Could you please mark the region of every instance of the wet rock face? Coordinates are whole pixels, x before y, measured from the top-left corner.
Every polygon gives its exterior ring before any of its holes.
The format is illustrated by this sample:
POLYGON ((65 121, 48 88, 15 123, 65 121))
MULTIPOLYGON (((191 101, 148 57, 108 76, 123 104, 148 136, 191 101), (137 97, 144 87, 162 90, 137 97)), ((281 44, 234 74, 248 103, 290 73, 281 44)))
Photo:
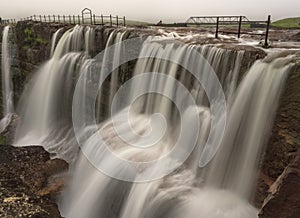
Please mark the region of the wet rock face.
MULTIPOLYGON (((50 58, 51 42, 53 34, 59 29, 62 28, 58 36, 59 39, 67 29, 74 27, 75 25, 55 23, 46 23, 30 21, 19 21, 16 26, 11 26, 10 31, 10 43, 12 56, 11 59, 11 69, 14 88, 14 103, 18 102, 25 87, 39 67, 42 64, 50 58)), ((100 26, 94 26, 95 30, 95 43, 92 51, 91 52, 94 57, 96 55, 104 49, 108 34, 113 29, 100 26), (104 30, 108 29, 108 31, 104 30)), ((0 25, 0 48, 1 48, 2 32, 5 25, 0 25)), ((1 63, 0 65, 0 73, 1 71, 1 63)), ((0 56, 1 54, 1 49, 0 50, 0 56)), ((1 88, 1 81, 0 86, 1 88)), ((1 94, 0 99, 1 101, 1 94)))
POLYGON ((56 204, 55 203, 54 198, 64 185, 58 180, 53 180, 56 175, 67 170, 68 166, 65 161, 59 160, 58 159, 50 160, 49 154, 41 147, 27 147, 17 148, 7 145, 0 145, 0 217, 12 218, 15 217, 35 217, 56 218, 61 217, 56 204))
POLYGON ((276 181, 272 186, 270 190, 270 194, 265 201, 262 209, 259 215, 260 218, 299 218, 300 212, 300 149, 299 149, 296 156, 295 160, 288 166, 280 177, 276 181))
POLYGON ((263 169, 264 173, 274 180, 282 173, 285 168, 293 159, 297 150, 300 146, 300 80, 300 66, 298 63, 290 73, 288 78, 286 82, 285 91, 282 96, 272 131, 272 134, 266 151, 264 164, 263 169))
POLYGON ((260 207, 268 194, 268 191, 274 182, 282 173, 288 165, 295 157, 296 152, 300 147, 300 71, 300 66, 298 63, 290 72, 286 82, 285 89, 281 97, 279 106, 270 135, 270 138, 267 145, 260 168, 261 168, 254 201, 255 206, 260 207))
POLYGON ((70 28, 70 26, 61 24, 49 23, 44 23, 29 21, 25 22, 18 22, 16 26, 12 30, 13 34, 12 41, 16 50, 17 56, 17 60, 13 66, 12 65, 15 102, 17 102, 20 97, 25 86, 37 69, 39 65, 46 61, 50 57, 51 44, 51 40, 53 35, 60 27, 65 29, 70 28))

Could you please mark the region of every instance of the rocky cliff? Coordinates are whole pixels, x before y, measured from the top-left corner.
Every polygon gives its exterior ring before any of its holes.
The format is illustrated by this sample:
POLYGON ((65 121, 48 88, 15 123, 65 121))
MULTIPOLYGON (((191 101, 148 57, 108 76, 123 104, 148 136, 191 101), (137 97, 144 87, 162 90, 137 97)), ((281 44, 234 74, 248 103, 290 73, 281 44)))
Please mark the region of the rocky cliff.
MULTIPOLYGON (((281 98, 279 107, 268 143, 261 166, 261 170, 255 201, 256 206, 260 207, 269 192, 269 188, 284 170, 289 171, 287 167, 296 156, 296 151, 299 149, 300 141, 300 65, 299 62, 293 69, 288 78, 286 83, 285 90, 281 98)), ((11 41, 14 52, 12 64, 13 79, 15 95, 15 102, 18 101, 25 86, 39 66, 50 57, 51 38, 54 32, 60 28, 62 28, 61 34, 72 26, 66 25, 35 22, 18 22, 18 25, 12 27, 12 34, 11 41)), ((227 49, 238 50, 245 50, 241 72, 239 78, 241 79, 245 73, 256 59, 261 59, 266 55, 262 50, 248 46, 238 46, 231 44, 222 47, 227 49)), ((95 27, 95 47, 92 53, 95 55, 104 49, 107 38, 112 28, 101 27, 95 27)), ((125 70, 124 77, 122 77, 123 82, 130 77, 134 63, 130 63, 125 70)), ((132 37, 144 34, 152 34, 149 31, 137 30, 130 36, 132 37)), ((24 148, 25 150, 15 150, 6 146, 4 148, 13 153, 20 152, 25 152, 26 149, 31 153, 31 148, 24 148)), ((29 187, 22 179, 15 182, 22 187, 29 187)), ((269 214, 268 209, 270 203, 265 203, 263 214, 269 214)), ((32 191, 30 187, 28 194, 35 196, 38 190, 32 191)), ((15 164, 10 165, 7 169, 5 164, 4 170, 8 170, 16 166, 15 164)), ((300 197, 291 199, 299 204, 300 197)), ((292 184, 283 179, 282 183, 287 185, 292 184)), ((36 153, 40 152, 45 155, 42 150, 36 149, 36 153)), ((36 163, 44 165, 47 161, 36 163)), ((1 156, 4 162, 8 160, 1 156)), ((14 202, 14 198, 7 198, 10 200, 14 202)), ((9 173, 6 178, 11 178, 9 173)), ((292 180, 297 177, 289 177, 292 180)), ((1 33, 3 27, 0 26, 1 33)), ((0 42, 2 37, 0 34, 0 42)), ((285 191, 285 188, 280 189, 285 191)), ((12 197, 12 194, 7 195, 12 197)))

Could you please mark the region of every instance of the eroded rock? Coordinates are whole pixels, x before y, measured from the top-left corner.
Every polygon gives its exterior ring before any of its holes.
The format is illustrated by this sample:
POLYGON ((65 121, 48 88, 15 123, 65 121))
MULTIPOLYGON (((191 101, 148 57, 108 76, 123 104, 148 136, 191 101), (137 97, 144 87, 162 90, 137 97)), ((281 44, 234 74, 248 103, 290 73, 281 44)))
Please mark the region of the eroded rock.
POLYGON ((285 169, 283 173, 276 181, 271 187, 269 191, 270 192, 264 203, 263 207, 259 215, 260 218, 299 218, 300 212, 300 148, 297 153, 296 157, 292 163, 285 169))
POLYGON ((67 162, 58 159, 50 160, 49 154, 41 147, 36 146, 20 147, 15 147, 7 145, 0 145, 0 217, 12 218, 15 217, 35 217, 56 218, 61 217, 54 199, 56 195, 60 191, 63 186, 64 185, 60 183, 56 185, 51 182, 56 182, 50 179, 56 175, 66 171, 68 167, 67 162), (44 192, 47 188, 50 190, 48 192, 44 192))

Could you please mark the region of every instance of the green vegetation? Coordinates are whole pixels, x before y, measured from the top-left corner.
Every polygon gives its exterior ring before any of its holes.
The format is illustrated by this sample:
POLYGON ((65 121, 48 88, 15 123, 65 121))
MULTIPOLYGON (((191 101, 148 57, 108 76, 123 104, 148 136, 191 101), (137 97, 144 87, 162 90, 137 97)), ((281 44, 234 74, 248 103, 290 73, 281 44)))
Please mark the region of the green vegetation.
POLYGON ((275 27, 286 28, 300 28, 300 17, 295 17, 293 18, 288 18, 276 21, 271 24, 271 25, 275 27))
POLYGON ((1 133, 0 136, 0 143, 1 145, 5 144, 5 139, 3 135, 1 133))
POLYGON ((42 44, 47 44, 47 41, 45 39, 38 37, 36 37, 35 40, 37 43, 42 44))
POLYGON ((25 36, 24 42, 25 41, 27 43, 31 43, 33 40, 33 33, 31 29, 27 28, 24 30, 25 36))
POLYGON ((43 45, 47 44, 47 41, 44 39, 43 38, 34 36, 34 34, 32 30, 28 28, 25 28, 24 32, 25 34, 25 38, 24 40, 27 45, 33 45, 31 46, 38 45, 43 45))

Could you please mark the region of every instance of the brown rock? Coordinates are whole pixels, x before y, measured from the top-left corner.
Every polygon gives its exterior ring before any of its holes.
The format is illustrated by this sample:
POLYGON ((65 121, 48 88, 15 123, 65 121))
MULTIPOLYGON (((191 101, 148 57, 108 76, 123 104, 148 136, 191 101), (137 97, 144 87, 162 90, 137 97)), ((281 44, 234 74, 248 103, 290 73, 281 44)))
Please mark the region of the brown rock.
POLYGON ((50 161, 50 155, 41 147, 37 146, 19 147, 15 147, 7 145, 0 145, 0 217, 12 218, 15 217, 32 217, 55 218, 59 218, 61 217, 54 199, 64 185, 64 180, 52 180, 51 178, 57 175, 66 175, 62 173, 65 172, 68 166, 64 161, 56 159, 50 161), (48 189, 47 193, 41 194, 42 190, 45 190, 48 189))
POLYGON ((270 193, 265 201, 262 209, 259 215, 260 218, 299 218, 300 214, 300 148, 297 153, 296 157, 292 163, 287 167, 283 173, 270 188, 270 193))

